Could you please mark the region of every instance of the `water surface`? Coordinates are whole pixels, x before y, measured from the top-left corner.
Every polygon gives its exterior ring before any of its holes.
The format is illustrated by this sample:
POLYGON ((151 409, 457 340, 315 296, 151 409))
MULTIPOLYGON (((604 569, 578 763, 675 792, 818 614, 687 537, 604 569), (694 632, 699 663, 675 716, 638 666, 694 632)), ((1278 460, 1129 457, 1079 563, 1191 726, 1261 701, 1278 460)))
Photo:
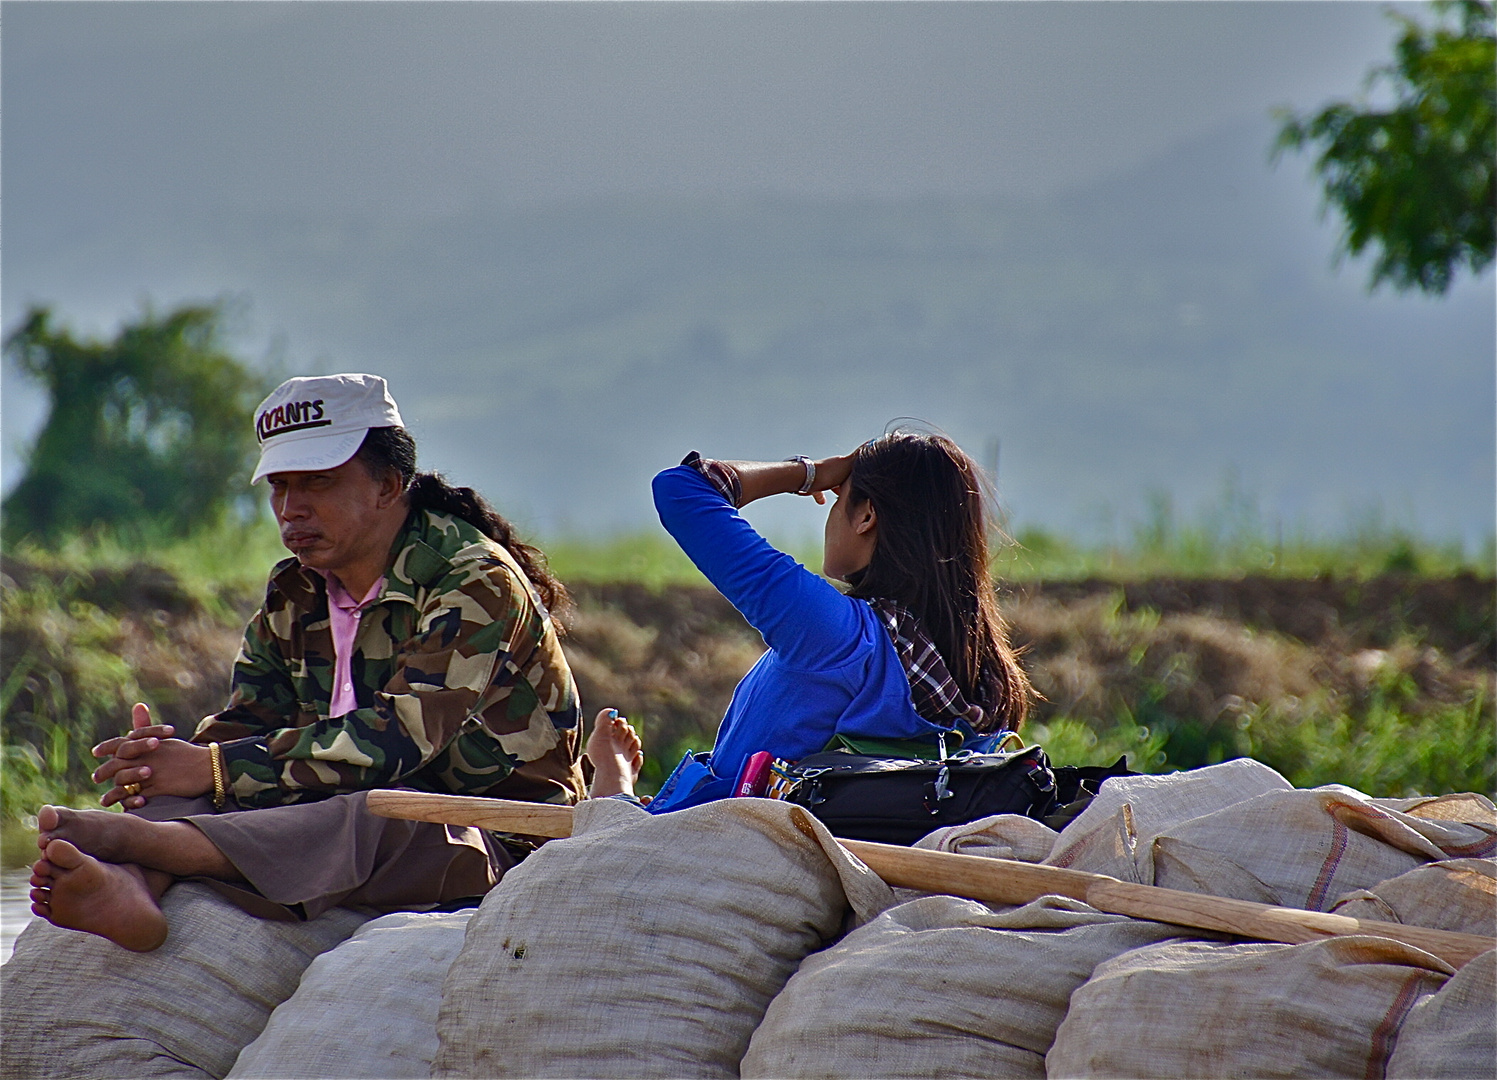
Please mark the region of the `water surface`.
POLYGON ((30 912, 29 885, 30 869, 7 867, 0 873, 0 965, 10 959, 16 937, 34 917, 30 912))

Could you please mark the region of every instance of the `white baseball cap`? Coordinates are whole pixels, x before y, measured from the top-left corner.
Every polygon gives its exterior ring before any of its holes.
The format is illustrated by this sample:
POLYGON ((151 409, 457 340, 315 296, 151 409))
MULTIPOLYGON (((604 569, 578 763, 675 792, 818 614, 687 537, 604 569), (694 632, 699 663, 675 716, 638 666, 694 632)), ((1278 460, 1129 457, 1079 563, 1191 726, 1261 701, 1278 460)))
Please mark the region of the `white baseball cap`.
POLYGON ((271 473, 332 469, 348 461, 357 452, 370 428, 403 426, 400 413, 383 377, 347 373, 324 376, 291 378, 274 390, 256 409, 255 428, 262 452, 251 482, 256 483, 271 473))

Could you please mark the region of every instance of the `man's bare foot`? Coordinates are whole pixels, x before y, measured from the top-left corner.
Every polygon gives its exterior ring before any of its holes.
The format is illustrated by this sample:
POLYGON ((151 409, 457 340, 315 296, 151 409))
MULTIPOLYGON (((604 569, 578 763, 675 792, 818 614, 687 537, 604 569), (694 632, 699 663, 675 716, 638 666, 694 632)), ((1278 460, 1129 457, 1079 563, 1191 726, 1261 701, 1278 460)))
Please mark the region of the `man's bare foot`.
POLYGON ((634 795, 634 787, 644 760, 641 741, 633 726, 614 709, 605 709, 598 713, 593 730, 586 745, 585 753, 592 762, 595 772, 588 797, 597 798, 620 794, 634 795))
POLYGON ((147 871, 148 877, 159 872, 176 877, 203 876, 225 881, 242 881, 242 875, 195 825, 185 821, 154 821, 131 814, 97 810, 78 810, 44 805, 38 812, 38 846, 45 852, 53 841, 61 840, 104 863, 139 866, 147 871))
POLYGON ((86 854, 110 863, 132 863, 140 861, 139 848, 143 846, 148 832, 155 823, 132 815, 100 810, 73 810, 69 808, 43 805, 38 812, 38 846, 44 853, 52 840, 65 840, 86 854))
POLYGON ((167 936, 168 924, 140 869, 134 866, 102 862, 84 853, 66 840, 53 839, 44 850, 44 857, 33 865, 31 900, 33 913, 60 927, 92 933, 106 938, 127 949, 147 953, 161 945, 167 936))

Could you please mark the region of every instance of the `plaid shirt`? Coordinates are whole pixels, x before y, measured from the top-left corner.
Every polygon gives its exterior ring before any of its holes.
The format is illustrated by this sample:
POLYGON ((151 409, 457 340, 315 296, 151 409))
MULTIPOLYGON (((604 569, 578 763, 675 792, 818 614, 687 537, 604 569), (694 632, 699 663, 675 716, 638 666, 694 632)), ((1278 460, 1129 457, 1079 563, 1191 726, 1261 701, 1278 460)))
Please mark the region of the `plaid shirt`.
POLYGON ((983 710, 979 705, 969 705, 936 646, 913 613, 893 600, 879 598, 868 601, 888 630, 911 687, 912 699, 916 712, 925 719, 944 726, 952 726, 959 718, 976 728, 982 722, 983 710))
MULTIPOLYGON (((867 601, 886 626, 910 685, 913 707, 922 718, 944 727, 951 727, 960 719, 977 728, 983 717, 983 710, 978 705, 969 705, 936 646, 913 613, 893 600, 880 598, 867 601)), ((742 504, 741 482, 736 470, 725 462, 704 458, 693 450, 681 463, 697 470, 735 508, 742 504)))
POLYGON ((702 457, 697 451, 691 451, 680 464, 696 469, 735 509, 742 506, 742 494, 741 481, 736 469, 727 463, 702 457))

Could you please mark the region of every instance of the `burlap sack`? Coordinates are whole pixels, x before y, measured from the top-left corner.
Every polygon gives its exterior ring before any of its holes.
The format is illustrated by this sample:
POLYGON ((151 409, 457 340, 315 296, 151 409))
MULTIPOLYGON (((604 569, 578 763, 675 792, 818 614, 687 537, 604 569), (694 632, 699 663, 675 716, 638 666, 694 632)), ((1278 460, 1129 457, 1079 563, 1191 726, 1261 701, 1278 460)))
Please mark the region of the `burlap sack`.
POLYGON ((770 1006, 742 1063, 742 1076, 772 1078, 864 1078, 1045 1077, 1045 1056, 1073 991, 1085 981, 1098 963, 1131 949, 1180 935, 1181 929, 1104 914, 1074 900, 1052 896, 999 914, 974 901, 933 895, 894 907, 829 949, 808 958, 770 1006))
POLYGON ((1378 884, 1367 890, 1356 890, 1342 896, 1331 909, 1334 913, 1351 917, 1401 923, 1487 936, 1497 936, 1497 859, 1457 859, 1424 864, 1398 877, 1378 884))
POLYGON ((1090 805, 1061 832, 1045 864, 1105 874, 1136 883, 1152 884, 1152 869, 1145 863, 1143 878, 1136 855, 1140 842, 1146 843, 1183 823, 1268 793, 1293 791, 1292 785, 1274 770, 1251 759, 1239 759, 1187 772, 1108 779, 1090 805))
POLYGON ((1200 1078, 1205 1077, 1383 1077, 1402 1022, 1420 999, 1435 993, 1453 972, 1448 966, 1422 950, 1376 937, 1341 937, 1297 946, 1252 943, 1229 946, 1184 942, 1148 946, 1100 965, 1087 983, 1075 992, 1045 1061, 1050 1077, 1200 1078))
POLYGON ((1266 766, 1244 759, 1185 773, 1110 779, 1090 806, 1063 831, 1045 863, 1112 875, 1126 881, 1320 911, 1350 890, 1365 889, 1433 860, 1490 855, 1497 851, 1497 811, 1479 794, 1411 801, 1402 811, 1339 785, 1299 792, 1266 766))
POLYGON ((1417 1002, 1401 1029, 1387 1068, 1387 1080, 1489 1080, 1497 1071, 1497 951, 1488 951, 1465 965, 1438 993, 1417 1002))
POLYGON ((471 909, 453 913, 394 913, 367 922, 346 941, 312 961, 294 994, 275 1009, 261 1034, 243 1050, 227 1076, 249 1080, 302 1080, 427 1078, 437 1049, 436 1023, 444 977, 463 944, 471 909))
POLYGON ((311 959, 345 939, 367 916, 337 908, 305 923, 271 922, 248 915, 203 885, 188 882, 169 888, 161 903, 171 929, 164 945, 150 953, 132 953, 94 935, 56 928, 38 919, 18 936, 12 958, 0 971, 4 1037, 0 1041, 0 1078, 26 1080, 138 1077, 223 1078, 242 1048, 260 1033, 273 1009, 290 995, 311 959))
POLYGON ((809 813, 788 803, 754 799, 730 799, 655 817, 619 800, 590 800, 578 806, 572 839, 549 843, 504 877, 470 921, 466 943, 444 983, 433 1076, 498 1077, 734 1077, 754 1028, 804 956, 841 934, 850 909, 859 921, 871 918, 893 902, 887 886, 842 848, 809 813))
POLYGON ((1473 793, 1455 793, 1443 795, 1395 799, 1374 798, 1370 800, 1374 805, 1430 820, 1444 820, 1497 827, 1497 809, 1486 796, 1473 793))
POLYGON ((1008 814, 986 817, 970 823, 946 827, 933 831, 915 844, 916 848, 946 852, 1017 860, 1036 863, 1041 862, 1052 852, 1060 834, 1034 819, 1019 815, 1008 814))
POLYGON ((1138 846, 1139 875, 1160 886, 1323 911, 1349 890, 1367 889, 1414 869, 1423 863, 1457 857, 1490 855, 1497 847, 1497 827, 1428 818, 1381 807, 1343 787, 1269 793, 1179 825, 1138 846))
MULTIPOLYGON (((1007 814, 987 817, 965 824, 940 828, 926 835, 913 846, 920 849, 1039 863, 1050 853, 1059 835, 1056 831, 1033 819, 1020 815, 1007 814)), ((938 895, 923 890, 897 887, 892 890, 896 902, 902 904, 928 895, 938 895)))

